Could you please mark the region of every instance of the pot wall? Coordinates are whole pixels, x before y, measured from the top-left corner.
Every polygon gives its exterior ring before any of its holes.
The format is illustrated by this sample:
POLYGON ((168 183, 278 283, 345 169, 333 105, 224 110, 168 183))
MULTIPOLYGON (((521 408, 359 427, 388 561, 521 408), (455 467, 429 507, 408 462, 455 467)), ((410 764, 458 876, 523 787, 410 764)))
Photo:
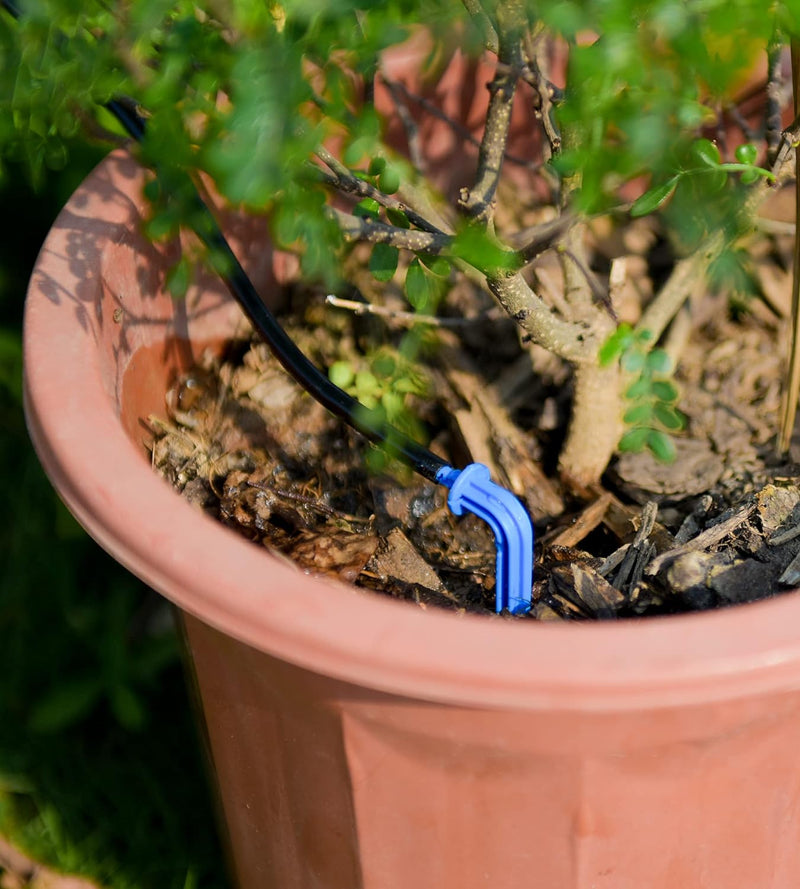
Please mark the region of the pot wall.
MULTIPOLYGON (((160 288, 172 255, 147 245, 139 232, 142 174, 127 156, 116 153, 100 166, 63 210, 43 248, 27 296, 25 340, 27 412, 31 435, 45 468, 70 509, 106 549, 185 612, 185 620, 240 885, 246 889, 423 889, 524 889, 669 889, 794 888, 800 871, 800 633, 800 599, 794 594, 718 613, 581 626, 548 625, 427 611, 303 574, 195 511, 149 470, 141 418, 161 410, 168 380, 206 345, 220 342, 240 323, 238 310, 212 279, 191 290, 185 302, 175 304, 160 288)), ((261 242, 243 248, 243 257, 269 290, 271 256, 261 242)))
POLYGON ((743 708, 727 703, 651 715, 644 730, 641 713, 571 713, 492 710, 441 705, 376 692, 305 671, 230 639, 192 617, 186 620, 241 884, 246 887, 405 889, 410 886, 497 889, 672 889, 676 887, 795 886, 800 860, 797 810, 800 779, 796 765, 800 731, 800 714, 795 696, 770 696, 743 708))

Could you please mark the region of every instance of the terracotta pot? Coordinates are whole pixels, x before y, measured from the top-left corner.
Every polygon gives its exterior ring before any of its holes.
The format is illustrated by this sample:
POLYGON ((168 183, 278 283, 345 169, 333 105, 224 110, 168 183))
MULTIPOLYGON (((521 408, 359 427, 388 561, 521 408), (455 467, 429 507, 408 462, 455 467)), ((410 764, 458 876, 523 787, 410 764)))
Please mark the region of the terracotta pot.
MULTIPOLYGON (((117 153, 101 164, 69 201, 43 246, 28 293, 25 327, 26 395, 30 432, 43 464, 64 500, 90 533, 119 561, 178 606, 184 616, 239 883, 245 889, 580 889, 784 889, 797 887, 800 869, 800 597, 794 594, 714 613, 589 625, 546 625, 429 611, 304 574, 196 512, 150 470, 141 418, 161 410, 168 381, 208 343, 217 343, 236 327, 239 312, 214 280, 175 303, 160 287, 169 256, 147 244, 139 232, 142 174, 129 157, 117 153)), ((243 252, 249 267, 266 256, 258 244, 243 252)))

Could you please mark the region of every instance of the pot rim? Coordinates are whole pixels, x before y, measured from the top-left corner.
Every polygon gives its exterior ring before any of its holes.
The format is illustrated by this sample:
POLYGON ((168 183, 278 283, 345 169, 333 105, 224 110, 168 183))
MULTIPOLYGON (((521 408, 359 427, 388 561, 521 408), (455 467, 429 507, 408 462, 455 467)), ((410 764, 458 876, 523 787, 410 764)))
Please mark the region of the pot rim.
POLYGON ((123 152, 114 152, 84 181, 56 220, 36 263, 26 301, 24 339, 26 414, 31 437, 43 466, 62 499, 89 533, 128 569, 181 608, 248 645, 311 670, 361 685, 414 698, 477 707, 607 711, 692 706, 800 687, 800 595, 795 593, 712 612, 598 623, 556 624, 426 610, 323 578, 309 576, 255 546, 194 509, 153 472, 127 436, 101 380, 96 349, 77 312, 66 316, 42 281, 70 281, 69 258, 57 248, 88 206, 102 209, 91 218, 95 233, 102 227, 110 239, 118 235, 119 207, 91 201, 91 194, 115 172, 119 188, 133 195, 142 182, 138 166, 123 152))

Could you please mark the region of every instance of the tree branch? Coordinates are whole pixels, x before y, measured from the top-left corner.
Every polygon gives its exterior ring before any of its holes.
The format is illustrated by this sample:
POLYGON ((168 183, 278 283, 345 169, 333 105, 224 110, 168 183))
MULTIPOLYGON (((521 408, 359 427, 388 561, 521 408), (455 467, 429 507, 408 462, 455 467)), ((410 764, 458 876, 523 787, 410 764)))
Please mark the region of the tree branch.
POLYGON ((488 288, 495 296, 506 311, 520 326, 532 341, 566 360, 579 363, 594 360, 598 344, 588 325, 567 321, 558 317, 531 288, 519 272, 505 276, 487 277, 486 281, 488 288))
POLYGON ((336 222, 346 241, 364 241, 372 243, 383 243, 403 249, 435 255, 446 252, 453 242, 453 237, 441 232, 431 232, 402 228, 381 222, 368 217, 358 217, 328 206, 327 211, 330 218, 336 222))
POLYGON ((395 309, 385 306, 337 297, 333 294, 327 294, 326 303, 334 307, 350 311, 357 315, 367 314, 383 317, 405 326, 412 326, 420 323, 435 327, 452 327, 457 328, 497 319, 490 313, 497 313, 497 318, 504 317, 498 307, 494 307, 488 311, 474 317, 442 317, 395 309))
POLYGON ((486 48, 492 52, 497 53, 499 48, 498 36, 493 23, 483 8, 479 0, 462 0, 463 4, 483 38, 486 48))
POLYGON ((527 264, 533 261, 545 251, 555 246, 555 244, 567 230, 577 223, 576 217, 568 213, 564 213, 554 219, 534 226, 512 235, 508 238, 511 246, 515 248, 522 263, 527 264))
POLYGON ((667 281, 645 311, 636 327, 637 331, 647 330, 652 334, 651 345, 656 342, 692 292, 695 292, 704 285, 709 267, 722 252, 727 241, 721 230, 709 237, 700 248, 676 263, 667 281))
POLYGON ((783 46, 778 35, 774 34, 769 43, 767 52, 768 64, 764 126, 768 160, 771 164, 775 162, 780 145, 782 124, 783 87, 782 58, 783 46))
POLYGON ((526 63, 522 72, 522 78, 531 87, 538 98, 537 114, 541 122, 550 150, 551 156, 559 152, 561 147, 561 135, 556 125, 553 114, 556 95, 556 89, 548 79, 544 61, 544 51, 547 43, 542 28, 536 34, 526 34, 524 41, 524 58, 526 63))
POLYGON ((511 46, 507 45, 505 39, 501 38, 500 60, 507 64, 498 68, 489 86, 490 98, 483 137, 480 143, 476 181, 472 188, 462 195, 460 204, 465 213, 477 222, 488 225, 493 215, 492 205, 499 181, 507 145, 513 100, 520 71, 520 48, 518 40, 514 39, 511 46))
POLYGON ((316 152, 317 156, 331 171, 334 175, 327 179, 328 183, 344 193, 355 195, 362 198, 370 198, 375 200, 383 207, 403 213, 411 224, 424 231, 441 235, 445 234, 441 229, 407 204, 391 196, 387 195, 368 182, 356 176, 330 152, 321 146, 316 152))
MULTIPOLYGON (((407 99, 412 101, 429 114, 446 124, 467 143, 480 149, 480 142, 467 127, 446 114, 437 106, 425 97, 412 92, 401 81, 392 81, 392 86, 407 99)), ((507 152, 505 156, 505 162, 536 171, 540 170, 544 165, 540 162, 530 160, 507 152)), ((389 82, 383 72, 381 75, 389 87, 389 82)))
POLYGON ((425 158, 420 146, 419 129, 408 106, 407 97, 399 88, 397 83, 389 78, 381 71, 381 77, 390 94, 398 116, 405 132, 411 162, 417 172, 422 173, 425 167, 425 158))

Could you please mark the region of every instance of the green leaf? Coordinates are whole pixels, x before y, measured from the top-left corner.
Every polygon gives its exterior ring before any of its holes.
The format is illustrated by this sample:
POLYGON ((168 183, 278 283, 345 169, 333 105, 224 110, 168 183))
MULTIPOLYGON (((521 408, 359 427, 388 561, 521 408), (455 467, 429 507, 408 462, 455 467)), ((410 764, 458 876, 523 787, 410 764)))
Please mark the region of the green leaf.
POLYGON ((418 254, 418 257, 428 270, 438 277, 445 278, 449 277, 451 269, 451 264, 445 257, 439 256, 429 256, 422 254, 418 254))
POLYGON ((701 171, 704 175, 701 177, 704 190, 707 195, 716 194, 724 188, 728 180, 728 175, 722 167, 714 168, 709 167, 701 171))
POLYGON ((653 382, 649 385, 654 396, 663 402, 673 402, 677 400, 679 395, 677 388, 672 382, 665 380, 658 380, 653 382))
POLYGON ((406 297, 415 310, 425 315, 434 312, 438 301, 439 289, 438 282, 428 273, 417 258, 409 266, 406 274, 405 285, 406 297))
POLYGON ((519 261, 515 254, 506 250, 485 230, 473 224, 467 224, 457 234, 452 243, 452 253, 484 273, 495 274, 504 270, 509 271, 518 267, 519 261))
POLYGON ((380 206, 378 202, 371 198, 365 198, 356 204, 354 211, 354 215, 362 217, 375 218, 379 217, 380 206))
POLYGON ((359 370, 355 377, 355 388, 359 399, 368 406, 373 406, 377 403, 375 399, 375 394, 380 390, 380 384, 377 378, 372 372, 365 370, 359 370))
POLYGON ((357 138, 348 145, 343 156, 344 163, 351 167, 357 165, 371 148, 373 143, 371 139, 367 138, 357 138))
POLYGON ((387 208, 386 213, 388 220, 394 225, 406 229, 410 228, 410 224, 404 212, 391 208, 387 208))
POLYGON ((657 403, 653 409, 653 414, 656 420, 666 428, 672 431, 676 431, 682 429, 685 423, 684 416, 672 406, 664 403, 657 403))
POLYGON ((642 451, 648 443, 649 429, 645 427, 637 427, 626 432, 621 438, 617 449, 622 452, 630 452, 637 453, 642 451))
POLYGON ((651 393, 653 382, 647 377, 640 377, 631 384, 625 392, 625 397, 630 400, 637 400, 648 397, 651 393))
POLYGON ((653 349, 646 357, 646 364, 649 371, 654 374, 667 374, 671 372, 672 368, 672 361, 668 353, 662 349, 653 349))
POLYGON ((618 327, 606 340, 600 348, 598 358, 599 362, 601 366, 607 366, 619 358, 619 356, 629 348, 633 341, 633 333, 631 325, 622 322, 618 327))
POLYGON ((742 184, 751 184, 758 180, 762 174, 755 168, 750 170, 746 170, 741 173, 740 180, 742 184))
POLYGON ((659 186, 650 189, 642 194, 632 205, 630 211, 630 215, 634 217, 640 217, 652 213, 663 205, 672 195, 676 189, 679 177, 674 177, 659 186))
POLYGON ((143 728, 146 722, 146 711, 140 698, 128 685, 117 685, 111 688, 109 695, 109 702, 113 713, 118 722, 122 727, 131 731, 137 731, 143 728))
POLYGON ((165 239, 177 233, 179 227, 179 223, 174 213, 167 211, 162 211, 155 214, 145 225, 145 230, 148 237, 156 241, 165 239))
POLYGON ((332 383, 342 389, 347 389, 353 383, 355 376, 352 366, 349 362, 342 360, 333 363, 328 370, 328 377, 332 383))
POLYGON ((34 706, 29 722, 29 727, 33 732, 47 734, 58 732, 73 726, 91 713, 100 701, 103 687, 103 677, 91 676, 72 680, 62 681, 34 706))
POLYGON ((385 158, 378 156, 374 156, 370 161, 368 169, 369 176, 378 176, 383 172, 386 166, 386 162, 385 158))
POLYGON ((624 415, 623 419, 626 425, 637 425, 649 423, 653 417, 654 407, 650 402, 644 402, 636 405, 629 409, 624 415))
POLYGON ((165 282, 167 288, 172 296, 179 299, 185 296, 191 282, 192 272, 192 265, 187 256, 182 256, 180 260, 169 269, 167 273, 165 282))
POLYGON ((625 352, 622 356, 620 364, 624 371, 631 373, 639 373, 644 369, 646 361, 646 357, 644 353, 638 350, 631 350, 625 352))
POLYGON ((381 282, 387 282, 391 280, 397 269, 399 258, 399 251, 396 247, 383 243, 378 243, 374 245, 369 261, 369 270, 376 279, 381 282))
POLYGON ((370 362, 373 372, 380 377, 389 377, 393 375, 397 368, 397 359, 387 351, 380 351, 370 362))
POLYGON ((700 138, 693 142, 690 149, 690 155, 694 161, 706 166, 715 167, 721 163, 721 156, 718 148, 711 140, 704 138, 700 138))
POLYGON ((395 391, 390 390, 384 393, 381 397, 381 404, 385 411, 388 419, 392 422, 405 411, 405 403, 402 395, 395 391))
POLYGON ((665 433, 659 430, 649 429, 647 436, 646 445, 656 459, 664 463, 671 463, 676 459, 677 453, 674 441, 665 433))
POLYGON ((752 143, 745 143, 735 148, 735 158, 739 163, 751 165, 755 163, 758 154, 758 150, 756 145, 752 143))

